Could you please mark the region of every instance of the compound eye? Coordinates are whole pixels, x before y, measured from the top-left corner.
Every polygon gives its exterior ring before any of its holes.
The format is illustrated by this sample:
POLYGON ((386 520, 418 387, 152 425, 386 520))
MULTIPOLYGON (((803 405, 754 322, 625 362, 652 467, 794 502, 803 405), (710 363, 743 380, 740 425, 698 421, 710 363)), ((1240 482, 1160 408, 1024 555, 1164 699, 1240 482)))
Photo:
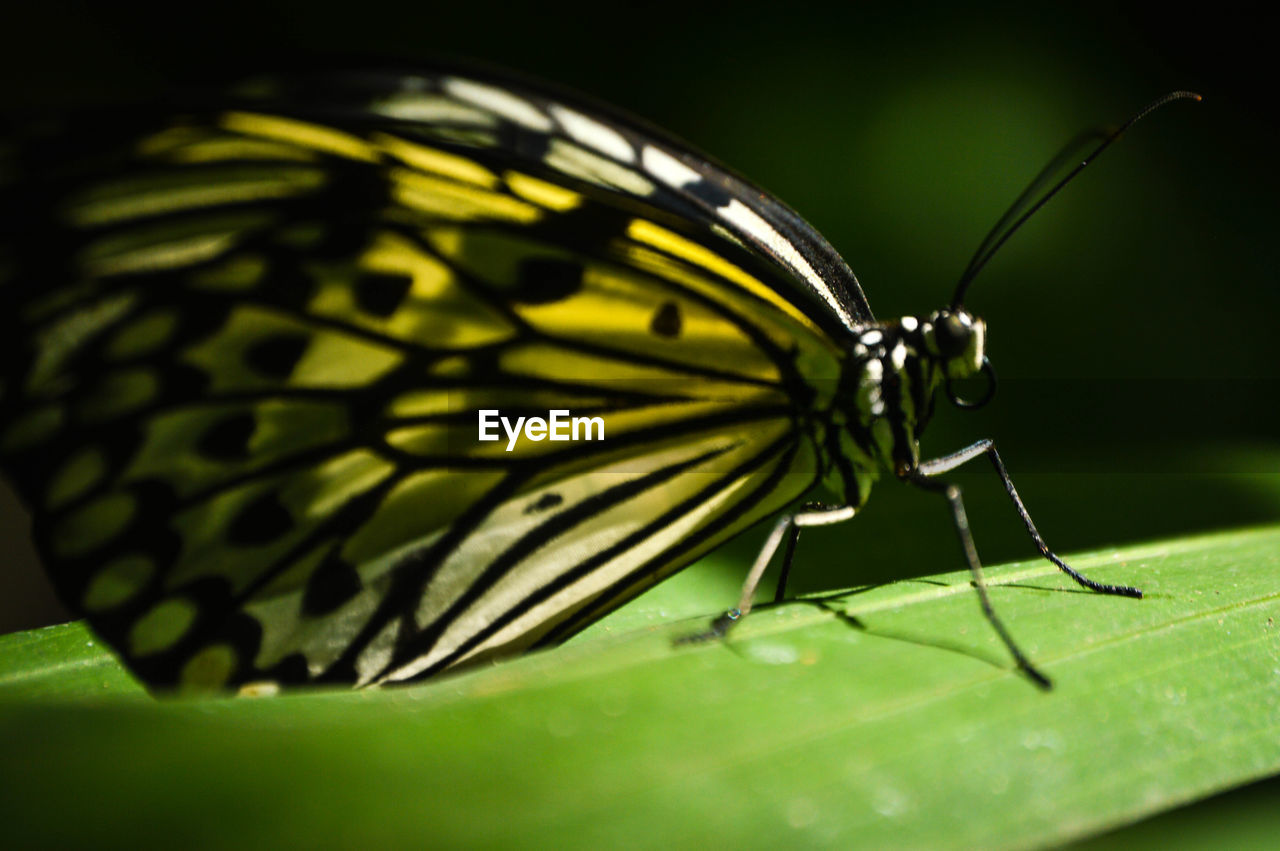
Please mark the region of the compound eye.
POLYGON ((954 314, 950 314, 940 319, 935 326, 935 339, 941 355, 947 359, 953 358, 965 352, 969 345, 973 335, 972 327, 964 323, 954 314))

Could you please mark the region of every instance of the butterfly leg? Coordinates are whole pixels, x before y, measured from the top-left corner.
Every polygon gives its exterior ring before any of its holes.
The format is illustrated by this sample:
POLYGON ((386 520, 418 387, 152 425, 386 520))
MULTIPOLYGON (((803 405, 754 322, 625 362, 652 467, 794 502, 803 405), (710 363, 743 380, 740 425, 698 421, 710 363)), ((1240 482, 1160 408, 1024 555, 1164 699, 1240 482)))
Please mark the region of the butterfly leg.
MULTIPOLYGON (((969 566, 984 614, 1006 646, 1020 669, 1035 683, 1045 689, 1051 688, 1051 681, 1034 667, 1021 651, 995 612, 990 600, 983 577, 982 569, 967 519, 960 488, 955 484, 929 478, 923 463, 918 469, 905 474, 907 480, 923 489, 943 494, 951 507, 954 525, 966 560, 969 566)), ((938 461, 944 463, 964 454, 973 446, 938 461)), ((941 470, 935 470, 934 474, 953 467, 943 466, 941 470)), ((951 465, 957 465, 968 459, 964 458, 951 465)))
POLYGON ((856 514, 855 506, 835 506, 818 503, 807 503, 800 512, 779 518, 770 533, 745 579, 737 606, 717 618, 706 632, 682 639, 682 643, 723 637, 732 625, 742 619, 751 610, 753 597, 768 565, 786 535, 788 541, 782 570, 775 596, 775 602, 782 598, 790 570, 792 558, 800 529, 809 526, 831 525, 849 520, 856 514))
POLYGON ((920 463, 916 471, 926 477, 932 477, 951 470, 981 455, 986 455, 991 462, 1005 489, 1034 544, 1042 555, 1083 587, 1102 593, 1138 598, 1142 597, 1142 591, 1137 588, 1099 583, 1084 576, 1069 566, 1049 548, 1038 532, 1009 475, 992 440, 986 438, 954 453, 920 463))
POLYGON ((787 532, 787 545, 784 553, 783 562, 775 590, 773 602, 778 603, 784 599, 795 550, 801 529, 808 525, 829 525, 850 519, 853 515, 852 508, 816 502, 806 502, 802 507, 802 513, 793 517, 787 532), (811 518, 809 522, 800 522, 797 518, 802 516, 811 518), (830 515, 839 515, 827 520, 830 515))

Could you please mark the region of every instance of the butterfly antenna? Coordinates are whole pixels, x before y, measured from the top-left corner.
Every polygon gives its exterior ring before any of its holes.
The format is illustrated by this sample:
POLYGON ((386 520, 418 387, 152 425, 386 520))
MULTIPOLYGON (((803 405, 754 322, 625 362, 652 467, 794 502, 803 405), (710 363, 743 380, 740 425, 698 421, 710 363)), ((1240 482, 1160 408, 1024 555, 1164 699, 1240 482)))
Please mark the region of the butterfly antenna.
POLYGON ((1178 100, 1201 101, 1201 95, 1188 91, 1173 91, 1150 103, 1116 129, 1110 131, 1099 129, 1086 132, 1075 138, 1040 172, 986 236, 963 273, 957 285, 951 304, 953 310, 961 310, 968 286, 999 249, 1022 225, 1128 129, 1152 112, 1168 103, 1178 100), (1053 183, 1054 177, 1073 160, 1076 164, 1060 179, 1053 183), (1080 152, 1086 150, 1086 154, 1080 158, 1080 152))

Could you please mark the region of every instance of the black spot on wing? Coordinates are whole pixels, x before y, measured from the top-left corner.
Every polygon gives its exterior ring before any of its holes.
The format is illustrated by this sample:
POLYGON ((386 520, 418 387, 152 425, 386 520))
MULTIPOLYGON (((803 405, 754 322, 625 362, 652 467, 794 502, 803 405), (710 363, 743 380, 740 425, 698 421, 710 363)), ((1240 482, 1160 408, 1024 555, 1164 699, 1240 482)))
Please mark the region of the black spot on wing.
POLYGON ((650 324, 650 330, 656 335, 669 338, 678 337, 682 329, 682 317, 678 306, 674 302, 668 301, 662 304, 655 313, 650 324))
POLYGON ((533 224, 528 230, 530 234, 549 244, 561 245, 590 253, 614 239, 625 237, 636 219, 635 213, 599 204, 586 204, 578 208, 533 224))
POLYGON ((206 395, 211 382, 209 374, 203 369, 192 364, 182 363, 172 363, 165 366, 163 372, 163 387, 162 396, 168 404, 175 405, 181 402, 201 399, 206 395))
POLYGON ((246 349, 244 356, 245 362, 252 370, 263 377, 278 380, 285 380, 289 378, 304 354, 310 339, 304 334, 281 333, 269 336, 254 343, 246 349))
MULTIPOLYGON (((279 663, 263 673, 263 678, 267 680, 286 684, 297 683, 307 683, 311 678, 305 656, 300 653, 293 653, 284 657, 279 663)), ((256 646, 253 654, 256 655, 256 646)))
POLYGON ((409 275, 382 273, 366 273, 354 280, 353 287, 356 304, 365 313, 382 318, 391 317, 403 302, 410 290, 413 280, 409 275))
POLYGON ((294 525, 293 517, 281 503, 275 491, 264 494, 242 506, 227 528, 227 539, 230 544, 240 546, 261 546, 273 542, 288 532, 294 525))
POLYGON ((135 422, 125 422, 99 431, 98 444, 102 449, 107 460, 107 465, 110 472, 108 478, 114 478, 135 458, 144 441, 143 433, 135 422))
POLYGON ((179 329, 171 335, 171 339, 184 346, 192 346, 213 336, 224 327, 230 312, 230 308, 225 300, 206 293, 194 292, 184 287, 185 282, 176 278, 171 282, 167 279, 162 282, 171 287, 173 291, 182 291, 187 301, 186 309, 179 314, 179 329))
POLYGON ((333 612, 360 592, 362 585, 359 575, 354 567, 335 555, 330 555, 313 571, 308 579, 302 601, 302 614, 309 616, 321 616, 333 612))
POLYGON ((514 124, 509 124, 502 127, 499 132, 502 142, 502 146, 517 153, 520 159, 526 159, 533 162, 543 162, 548 158, 550 151, 551 136, 542 132, 531 131, 514 124))
POLYGON ((215 460, 236 460, 245 458, 248 454, 249 442, 256 429, 256 420, 253 414, 248 412, 238 412, 214 423, 201 435, 196 444, 196 450, 204 457, 215 460))
POLYGON ((734 196, 729 191, 704 178, 684 185, 682 189, 697 198, 717 208, 721 208, 727 206, 734 196))
POLYGON ((563 496, 553 493, 545 493, 535 501, 528 505, 524 510, 524 514, 528 515, 537 513, 551 509, 563 503, 563 496))
POLYGON ((527 304, 546 304, 562 300, 576 293, 582 286, 583 267, 579 262, 543 257, 526 259, 517 266, 513 300, 527 304))

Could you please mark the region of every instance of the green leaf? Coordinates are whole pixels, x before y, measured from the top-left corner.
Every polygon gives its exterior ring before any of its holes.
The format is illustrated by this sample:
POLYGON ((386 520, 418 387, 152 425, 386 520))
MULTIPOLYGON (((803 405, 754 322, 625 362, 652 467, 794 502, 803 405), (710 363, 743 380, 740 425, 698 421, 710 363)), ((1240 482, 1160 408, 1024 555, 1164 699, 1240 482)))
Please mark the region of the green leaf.
POLYGON ((433 847, 768 846, 1023 847, 1087 836, 1280 771, 1280 528, 1079 554, 1072 564, 1100 581, 1139 584, 1149 594, 1143 601, 1086 594, 1040 560, 990 569, 993 602, 1024 649, 1057 684, 1046 694, 1013 672, 1006 652, 983 619, 965 574, 953 573, 768 607, 753 612, 726 641, 676 646, 672 640, 705 627, 705 617, 629 628, 652 620, 654 608, 712 613, 722 600, 678 596, 706 581, 698 572, 666 584, 662 600, 644 598, 565 647, 406 689, 292 694, 266 699, 155 700, 141 695, 83 628, 71 625, 0 638, 0 821, 8 838, 40 844, 220 846, 398 846, 433 847))

